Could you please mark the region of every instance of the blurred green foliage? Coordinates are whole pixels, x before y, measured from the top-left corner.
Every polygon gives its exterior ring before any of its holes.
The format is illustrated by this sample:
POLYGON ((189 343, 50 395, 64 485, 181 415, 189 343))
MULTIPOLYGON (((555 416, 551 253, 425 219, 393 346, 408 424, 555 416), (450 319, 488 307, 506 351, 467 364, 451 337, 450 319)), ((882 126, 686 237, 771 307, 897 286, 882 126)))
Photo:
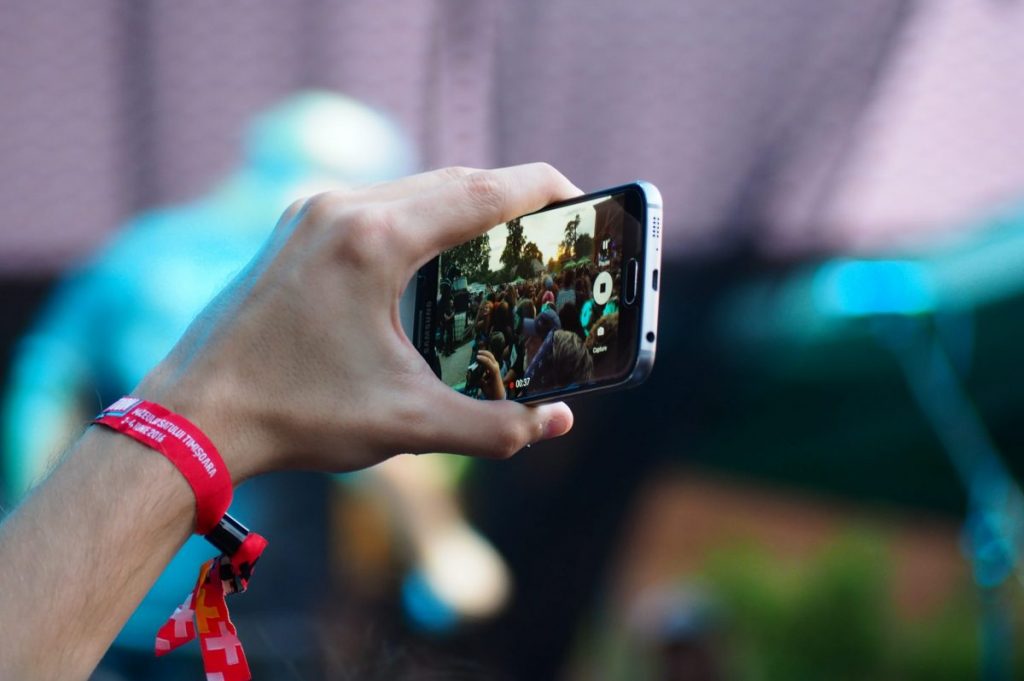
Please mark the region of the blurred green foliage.
MULTIPOLYGON (((702 581, 721 609, 725 639, 726 663, 734 678, 744 681, 808 681, 822 679, 845 681, 979 679, 981 666, 979 613, 971 584, 961 584, 938 612, 927 618, 907 622, 895 610, 892 597, 892 562, 883 539, 871 534, 852 533, 835 540, 810 561, 780 560, 763 548, 754 546, 731 547, 717 552, 708 559, 702 581)), ((1024 670, 1018 659, 1016 679, 1024 670)))
MULTIPOLYGON (((811 557, 779 557, 778 552, 753 543, 724 546, 709 555, 699 576, 689 576, 678 584, 684 592, 698 591, 711 610, 703 631, 687 631, 688 644, 713 650, 727 679, 738 681, 966 681, 982 678, 981 615, 976 589, 968 580, 956 586, 936 612, 911 619, 895 610, 892 577, 894 564, 884 535, 869 532, 851 532, 840 536, 811 557)), ((666 671, 664 654, 674 643, 637 636, 628 623, 607 621, 594 627, 582 641, 581 653, 603 681, 640 681, 685 678, 666 671)), ((1024 651, 1023 621, 1015 622, 1013 678, 1024 678, 1024 651)), ((1011 612, 1023 612, 1020 586, 1011 583, 1002 589, 1011 612)))
POLYGON ((742 678, 797 681, 804 679, 829 678, 842 681, 880 677, 876 673, 886 665, 886 623, 891 619, 885 585, 886 558, 880 544, 859 539, 847 539, 829 548, 808 565, 786 564, 755 548, 743 547, 722 551, 709 560, 706 577, 711 592, 728 617, 742 678))

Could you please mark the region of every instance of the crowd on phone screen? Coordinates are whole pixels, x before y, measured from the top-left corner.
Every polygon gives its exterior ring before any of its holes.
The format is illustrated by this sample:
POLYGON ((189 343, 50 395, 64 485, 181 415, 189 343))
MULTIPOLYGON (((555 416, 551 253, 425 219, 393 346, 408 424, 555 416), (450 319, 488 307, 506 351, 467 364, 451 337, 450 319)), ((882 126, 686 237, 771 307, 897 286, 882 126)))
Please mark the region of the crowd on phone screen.
POLYGON ((449 278, 442 281, 439 300, 440 326, 437 339, 438 353, 446 358, 471 339, 472 345, 463 393, 483 399, 502 399, 546 392, 559 387, 586 383, 594 377, 608 374, 613 369, 605 365, 614 362, 618 325, 619 275, 614 275, 612 296, 602 305, 593 298, 593 280, 599 270, 593 263, 567 268, 556 274, 542 272, 532 278, 486 287, 483 291, 453 290, 449 278))

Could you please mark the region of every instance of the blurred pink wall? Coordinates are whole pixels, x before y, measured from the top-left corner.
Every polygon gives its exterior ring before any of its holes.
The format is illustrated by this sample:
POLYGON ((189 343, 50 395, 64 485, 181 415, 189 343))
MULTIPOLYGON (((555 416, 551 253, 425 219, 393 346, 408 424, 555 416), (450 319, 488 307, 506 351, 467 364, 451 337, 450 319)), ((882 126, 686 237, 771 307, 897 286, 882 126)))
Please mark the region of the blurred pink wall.
POLYGON ((952 225, 1019 193, 1024 186, 1021 103, 1024 71, 1024 3, 959 0, 941 3, 883 0, 825 4, 815 0, 642 0, 626 3, 603 0, 416 0, 272 3, 214 2, 135 3, 13 0, 0 7, 0 272, 25 275, 58 271, 93 248, 124 219, 143 208, 198 196, 238 163, 243 125, 252 114, 299 87, 329 87, 359 98, 393 116, 419 145, 425 165, 493 165, 540 159, 551 161, 587 189, 643 177, 660 185, 666 197, 666 237, 671 255, 682 256, 751 245, 784 255, 824 248, 869 248, 952 225))

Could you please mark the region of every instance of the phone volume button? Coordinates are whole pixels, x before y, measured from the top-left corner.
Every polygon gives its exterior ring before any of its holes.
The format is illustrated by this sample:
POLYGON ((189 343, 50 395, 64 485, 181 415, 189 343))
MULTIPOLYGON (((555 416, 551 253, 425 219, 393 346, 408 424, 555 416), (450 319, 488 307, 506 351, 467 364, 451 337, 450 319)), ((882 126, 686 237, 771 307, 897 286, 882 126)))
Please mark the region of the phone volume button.
POLYGON ((639 276, 639 263, 635 258, 631 258, 627 263, 626 268, 625 286, 623 292, 623 300, 627 305, 631 305, 636 301, 639 276))

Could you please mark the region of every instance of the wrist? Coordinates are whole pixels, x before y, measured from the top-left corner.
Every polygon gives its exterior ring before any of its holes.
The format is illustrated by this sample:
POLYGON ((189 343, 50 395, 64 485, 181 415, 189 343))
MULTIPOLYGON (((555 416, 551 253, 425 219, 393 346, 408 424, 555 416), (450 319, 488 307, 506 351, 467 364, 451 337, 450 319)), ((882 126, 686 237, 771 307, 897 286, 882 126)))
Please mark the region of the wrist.
POLYGON ((236 388, 236 382, 212 372, 180 372, 162 364, 149 373, 131 394, 136 397, 157 403, 169 410, 183 416, 197 426, 216 447, 231 477, 232 486, 236 486, 248 479, 269 470, 270 452, 268 446, 269 439, 261 435, 260 420, 250 407, 242 391, 236 388))
MULTIPOLYGON (((68 467, 78 484, 84 484, 87 477, 93 484, 104 484, 119 490, 119 494, 130 494, 133 498, 149 500, 157 511, 150 517, 157 529, 153 530, 155 534, 169 532, 182 543, 189 533, 181 534, 181 528, 194 525, 195 509, 195 497, 187 482, 170 461, 143 444, 107 428, 93 425, 85 433, 79 443, 68 455, 68 467), (87 455, 79 450, 89 450, 87 455)), ((135 514, 130 514, 126 516, 134 523, 135 514)))

